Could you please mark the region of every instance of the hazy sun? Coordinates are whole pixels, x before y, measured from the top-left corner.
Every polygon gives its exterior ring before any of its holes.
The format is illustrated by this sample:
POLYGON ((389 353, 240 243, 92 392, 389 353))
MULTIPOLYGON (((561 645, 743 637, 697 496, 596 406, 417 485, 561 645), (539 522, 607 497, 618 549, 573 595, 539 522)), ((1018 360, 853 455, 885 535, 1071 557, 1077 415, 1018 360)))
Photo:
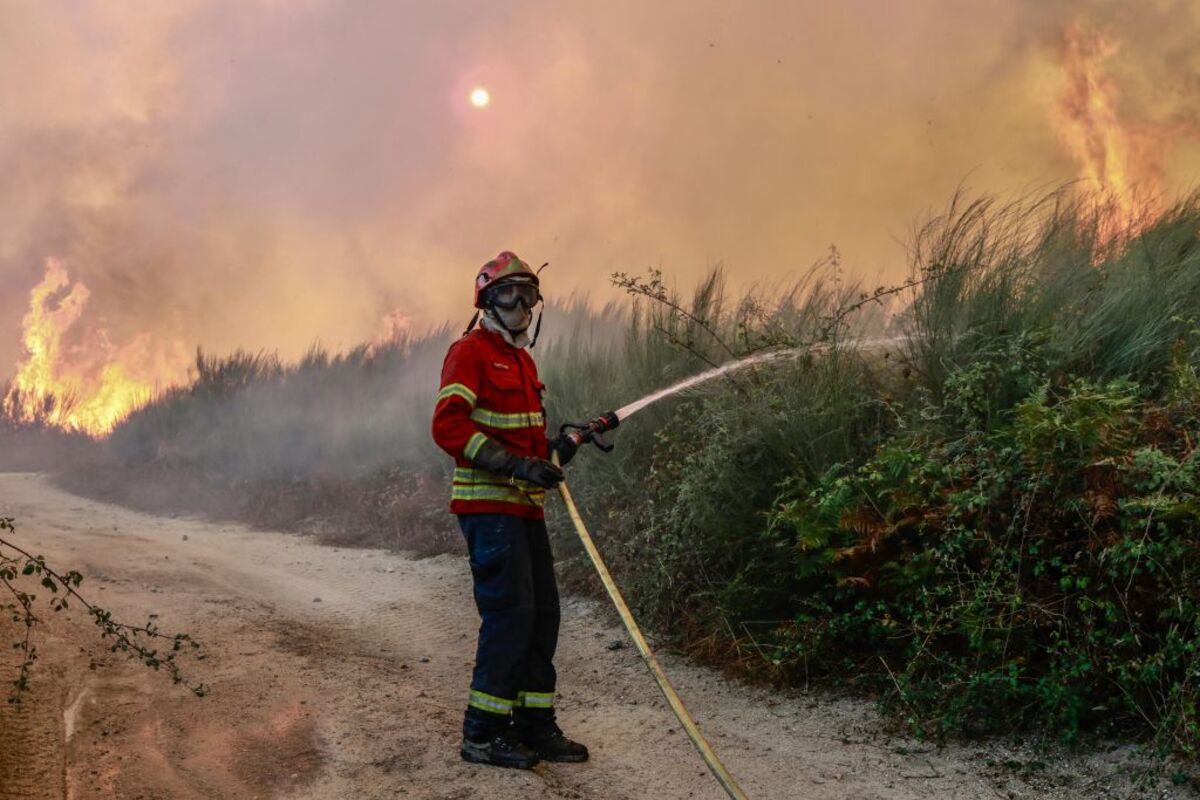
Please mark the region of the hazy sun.
POLYGON ((490 101, 490 96, 488 90, 482 87, 476 87, 471 92, 469 98, 472 105, 477 108, 483 108, 488 106, 490 101))

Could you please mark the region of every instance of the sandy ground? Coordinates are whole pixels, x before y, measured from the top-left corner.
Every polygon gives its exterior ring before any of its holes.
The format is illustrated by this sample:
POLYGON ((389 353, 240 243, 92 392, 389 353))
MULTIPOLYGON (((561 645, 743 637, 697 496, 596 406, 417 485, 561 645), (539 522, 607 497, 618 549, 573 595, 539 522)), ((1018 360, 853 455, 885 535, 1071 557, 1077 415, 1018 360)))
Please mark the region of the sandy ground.
MULTIPOLYGON (((546 764, 526 773, 465 764, 456 751, 477 621, 465 561, 447 556, 417 561, 385 552, 326 548, 300 537, 185 519, 149 516, 67 495, 36 474, 0 474, 0 515, 17 518, 19 541, 50 560, 84 572, 84 594, 133 622, 152 614, 164 628, 191 632, 206 643, 207 659, 189 665, 189 675, 210 684, 211 695, 197 699, 163 677, 108 653, 79 615, 51 620, 43 632, 35 688, 21 710, 0 710, 0 798, 287 798, 294 800, 358 798, 720 798, 724 795, 699 761, 631 646, 611 647, 626 638, 591 601, 567 601, 559 659, 561 722, 570 734, 590 745, 594 758, 584 765, 546 764)), ((786 697, 741 685, 669 656, 664 664, 710 739, 751 798, 990 798, 1193 797, 1168 782, 1138 786, 1144 766, 1131 748, 1109 748, 1049 759, 996 743, 942 748, 887 735, 868 703, 815 695, 786 697)))

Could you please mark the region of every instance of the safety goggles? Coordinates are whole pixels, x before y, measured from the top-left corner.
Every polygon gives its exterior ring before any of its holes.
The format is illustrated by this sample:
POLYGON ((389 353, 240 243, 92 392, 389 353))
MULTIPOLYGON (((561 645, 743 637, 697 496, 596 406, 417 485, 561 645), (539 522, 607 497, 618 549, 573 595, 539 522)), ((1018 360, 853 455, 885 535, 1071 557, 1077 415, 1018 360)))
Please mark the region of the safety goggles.
POLYGON ((535 284, 522 282, 512 282, 498 285, 488 290, 488 299, 489 303, 505 310, 513 310, 520 304, 528 311, 542 299, 539 289, 535 284))

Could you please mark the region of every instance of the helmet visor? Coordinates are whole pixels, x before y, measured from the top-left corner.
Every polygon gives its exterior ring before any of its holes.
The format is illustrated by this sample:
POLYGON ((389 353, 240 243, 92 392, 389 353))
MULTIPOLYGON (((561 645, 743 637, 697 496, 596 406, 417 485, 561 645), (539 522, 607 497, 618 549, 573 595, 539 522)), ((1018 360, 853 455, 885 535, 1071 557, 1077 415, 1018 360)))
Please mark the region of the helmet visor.
POLYGON ((488 299, 491 304, 503 309, 511 310, 522 304, 527 311, 542 299, 538 287, 532 283, 520 282, 511 282, 498 285, 488 290, 488 299))

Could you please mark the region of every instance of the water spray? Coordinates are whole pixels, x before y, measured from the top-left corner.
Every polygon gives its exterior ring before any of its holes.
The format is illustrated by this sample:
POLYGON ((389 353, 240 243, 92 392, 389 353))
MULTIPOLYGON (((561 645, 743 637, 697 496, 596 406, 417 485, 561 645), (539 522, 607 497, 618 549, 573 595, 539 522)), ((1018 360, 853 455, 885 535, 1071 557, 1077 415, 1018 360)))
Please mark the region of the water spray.
POLYGON ((737 361, 718 366, 680 381, 626 405, 612 413, 620 420, 625 420, 631 415, 653 403, 692 387, 706 382, 726 374, 754 365, 779 359, 797 356, 816 348, 805 348, 796 347, 769 351, 747 357, 737 361))
POLYGON ((564 423, 560 428, 560 434, 567 436, 577 448, 590 441, 605 453, 613 451, 613 446, 603 439, 602 435, 618 427, 621 422, 654 402, 676 394, 684 390, 740 369, 785 357, 793 357, 804 351, 801 347, 762 353, 719 366, 682 380, 663 389, 656 391, 622 407, 616 411, 609 411, 586 423, 564 423))

